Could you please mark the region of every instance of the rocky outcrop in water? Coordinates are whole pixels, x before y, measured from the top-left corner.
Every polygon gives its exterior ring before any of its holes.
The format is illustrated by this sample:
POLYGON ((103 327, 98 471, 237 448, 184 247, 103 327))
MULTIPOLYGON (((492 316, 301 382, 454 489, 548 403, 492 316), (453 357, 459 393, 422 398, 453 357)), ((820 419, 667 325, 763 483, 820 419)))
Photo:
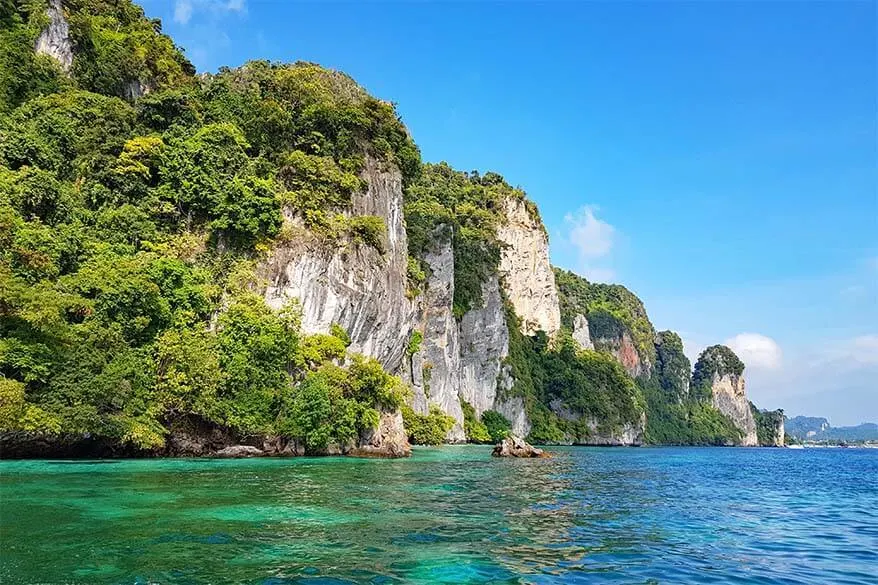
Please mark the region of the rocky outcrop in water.
POLYGON ((60 0, 49 0, 46 12, 49 22, 47 26, 38 37, 35 44, 35 53, 46 55, 56 60, 64 72, 70 72, 73 62, 73 50, 69 35, 69 27, 64 14, 64 10, 60 0))
POLYGON ((408 441, 408 435, 404 427, 402 416, 399 411, 381 413, 378 427, 361 437, 355 446, 344 451, 342 454, 359 457, 390 458, 407 457, 411 455, 411 447, 408 441))
POLYGON ((510 436, 495 446, 492 452, 492 456, 497 457, 534 458, 546 457, 548 456, 543 450, 532 446, 519 437, 515 436, 510 436))

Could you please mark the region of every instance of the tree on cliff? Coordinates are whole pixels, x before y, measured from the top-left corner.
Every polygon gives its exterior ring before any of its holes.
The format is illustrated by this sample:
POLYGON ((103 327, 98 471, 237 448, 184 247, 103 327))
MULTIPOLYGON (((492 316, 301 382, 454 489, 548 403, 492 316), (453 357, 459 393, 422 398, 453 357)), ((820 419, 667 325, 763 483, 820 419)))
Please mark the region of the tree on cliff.
POLYGON ((347 219, 341 214, 354 191, 364 188, 358 175, 367 155, 401 168, 406 183, 418 176, 421 158, 391 105, 371 97, 347 76, 307 63, 284 65, 255 62, 200 77, 156 21, 146 19, 141 8, 127 1, 78 0, 62 4, 69 25, 73 64, 67 72, 49 56, 34 54, 35 41, 48 24, 47 2, 0 3, 0 327, 0 430, 21 430, 73 435, 88 434, 140 447, 159 447, 173 417, 192 416, 245 433, 286 433, 315 448, 377 424, 377 408, 398 408, 403 390, 373 361, 346 355, 345 340, 337 335, 300 336, 295 311, 272 312, 259 295, 253 267, 281 233, 283 206, 326 239, 349 237, 357 245, 376 245, 374 218, 347 219))

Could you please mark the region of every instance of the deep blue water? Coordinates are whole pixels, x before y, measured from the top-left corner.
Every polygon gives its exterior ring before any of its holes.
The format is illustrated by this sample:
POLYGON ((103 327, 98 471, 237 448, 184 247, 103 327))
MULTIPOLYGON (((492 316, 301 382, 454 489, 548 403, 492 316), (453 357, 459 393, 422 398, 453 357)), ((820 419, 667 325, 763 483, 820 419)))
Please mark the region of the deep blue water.
POLYGON ((878 450, 816 450, 688 448, 599 449, 559 448, 550 460, 492 460, 488 447, 417 449, 410 460, 303 459, 207 460, 140 460, 101 462, 0 462, 0 583, 6 584, 229 583, 329 585, 339 583, 579 583, 878 584, 878 450))

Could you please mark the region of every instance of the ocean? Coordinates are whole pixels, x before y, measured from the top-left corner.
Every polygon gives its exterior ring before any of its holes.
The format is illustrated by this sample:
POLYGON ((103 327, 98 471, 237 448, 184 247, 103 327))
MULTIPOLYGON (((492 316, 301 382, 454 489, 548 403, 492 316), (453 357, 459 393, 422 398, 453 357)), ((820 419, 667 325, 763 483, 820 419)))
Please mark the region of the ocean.
POLYGON ((552 448, 553 459, 494 459, 486 446, 417 447, 410 459, 303 458, 230 460, 174 459, 87 461, 0 461, 0 583, 19 584, 286 584, 569 583, 878 584, 878 449, 621 448, 552 448))

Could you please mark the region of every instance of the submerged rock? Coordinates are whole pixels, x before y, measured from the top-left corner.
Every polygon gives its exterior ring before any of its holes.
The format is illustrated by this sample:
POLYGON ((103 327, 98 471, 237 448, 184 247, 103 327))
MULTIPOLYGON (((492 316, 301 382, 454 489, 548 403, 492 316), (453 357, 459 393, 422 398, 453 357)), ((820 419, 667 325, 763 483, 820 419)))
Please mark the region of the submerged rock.
POLYGON ((546 457, 550 456, 541 449, 534 447, 519 437, 515 436, 510 436, 499 443, 493 448, 492 456, 499 457, 509 457, 532 458, 546 457))
POLYGON ((216 452, 216 457, 223 458, 242 458, 263 456, 265 454, 262 450, 252 446, 246 445, 233 445, 220 450, 216 452))

